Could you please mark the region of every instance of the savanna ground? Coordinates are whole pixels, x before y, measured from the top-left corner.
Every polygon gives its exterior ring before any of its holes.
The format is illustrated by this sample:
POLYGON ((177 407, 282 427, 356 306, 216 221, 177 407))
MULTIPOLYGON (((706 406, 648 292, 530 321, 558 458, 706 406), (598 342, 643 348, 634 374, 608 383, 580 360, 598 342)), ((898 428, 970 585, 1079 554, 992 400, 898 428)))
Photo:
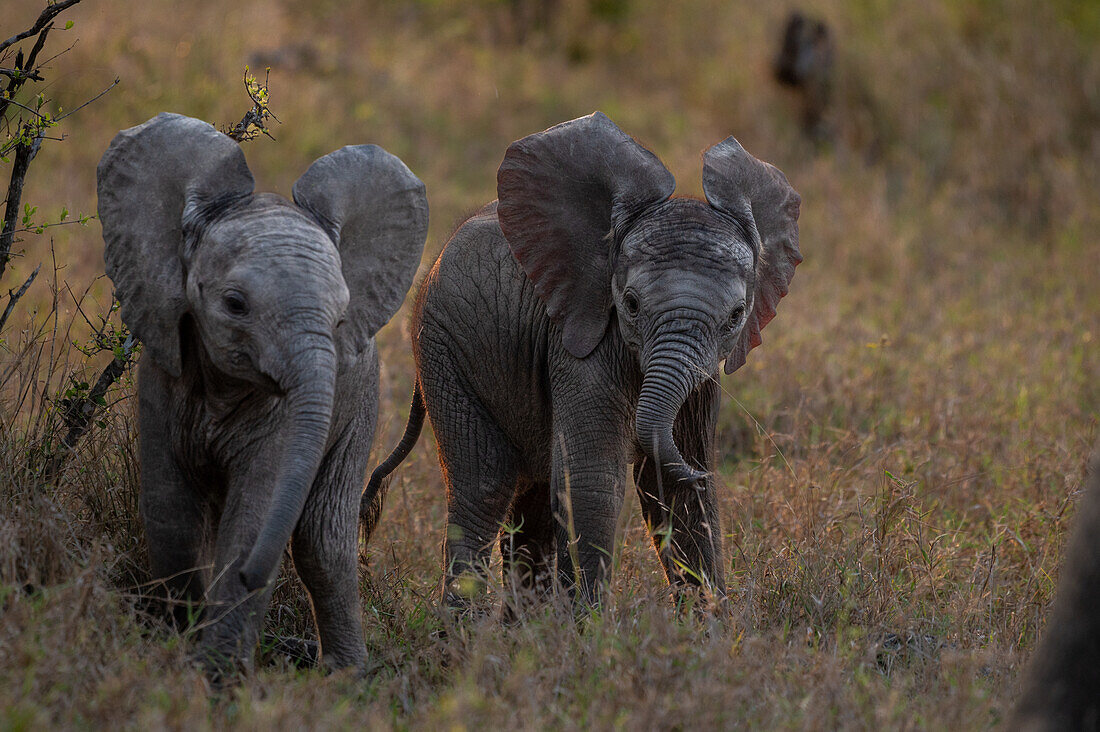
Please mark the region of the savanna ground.
MULTIPOLYGON (((718 439, 729 603, 715 614, 673 610, 633 497, 627 499, 607 604, 577 624, 555 603, 508 627, 492 616, 455 626, 436 610, 445 501, 429 430, 399 473, 361 570, 366 636, 376 667, 365 680, 293 669, 277 658, 230 692, 215 696, 188 660, 189 643, 137 609, 147 577, 137 516, 133 384, 127 379, 59 477, 45 484, 35 473, 57 444, 61 396, 104 366, 70 346, 89 337, 76 301, 93 322, 111 303, 97 221, 24 236, 2 289, 14 288, 41 261, 43 273, 19 306, 0 343, 0 728, 113 727, 546 727, 978 728, 998 725, 1010 710, 1023 663, 1041 631, 1100 416, 1100 55, 1100 8, 1087 3, 825 0, 812 8, 831 23, 838 47, 830 142, 814 146, 800 133, 796 100, 773 83, 769 70, 788 3, 561 0, 549 25, 520 37, 505 3, 423 0, 406 3, 88 0, 62 15, 76 26, 51 38, 56 50, 80 41, 54 63, 48 96, 69 108, 121 77, 121 85, 69 121, 64 142, 47 141, 30 172, 25 200, 45 213, 95 211, 95 164, 115 132, 168 109, 228 125, 248 106, 239 82, 244 65, 270 66, 271 106, 283 123, 245 148, 261 188, 285 193, 311 160, 344 144, 374 141, 403 158, 426 183, 433 215, 425 269, 461 218, 495 195, 495 169, 509 141, 599 108, 661 156, 686 194, 701 194, 699 152, 730 134, 783 169, 803 197, 801 236, 805 260, 762 345, 725 387, 718 439)), ((382 397, 375 462, 397 442, 407 413, 412 373, 406 306, 381 333, 382 397)), ((307 600, 285 567, 267 625, 288 635, 312 632, 307 600)), ((13 0, 0 11, 3 38, 27 26, 43 6, 39 0, 13 0)))

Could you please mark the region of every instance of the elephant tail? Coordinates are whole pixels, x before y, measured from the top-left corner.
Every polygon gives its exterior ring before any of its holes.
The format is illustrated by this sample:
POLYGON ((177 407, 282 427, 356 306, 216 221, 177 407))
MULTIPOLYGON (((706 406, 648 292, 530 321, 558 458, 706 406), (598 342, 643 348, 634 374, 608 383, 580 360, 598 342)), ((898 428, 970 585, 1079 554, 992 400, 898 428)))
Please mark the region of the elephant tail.
POLYGON ((422 430, 426 410, 420 385, 418 379, 414 386, 409 418, 401 440, 391 453, 374 470, 361 498, 360 509, 360 522, 363 528, 365 540, 369 540, 381 512, 384 498, 392 479, 391 474, 407 457, 418 440, 422 430))

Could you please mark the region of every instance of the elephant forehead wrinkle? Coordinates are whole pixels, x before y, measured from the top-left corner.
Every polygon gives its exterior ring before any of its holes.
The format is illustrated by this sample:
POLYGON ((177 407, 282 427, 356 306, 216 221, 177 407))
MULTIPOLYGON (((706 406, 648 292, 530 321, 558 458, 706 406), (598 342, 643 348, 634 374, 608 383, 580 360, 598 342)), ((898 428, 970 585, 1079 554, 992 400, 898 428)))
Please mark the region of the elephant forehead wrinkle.
POLYGON ((623 248, 629 253, 648 258, 686 259, 700 262, 708 266, 722 266, 732 262, 738 265, 751 267, 752 252, 750 247, 742 242, 733 226, 715 216, 703 220, 699 217, 668 216, 642 221, 628 236, 623 248))
POLYGON ((250 247, 263 247, 275 250, 287 250, 320 253, 330 251, 335 251, 335 247, 319 227, 300 220, 290 219, 266 219, 250 223, 246 222, 234 222, 236 225, 217 232, 218 235, 233 239, 250 247))
POLYGON ((335 247, 328 235, 318 223, 297 208, 277 197, 271 196, 256 199, 246 208, 216 221, 212 225, 207 236, 216 240, 236 243, 247 248, 288 248, 299 250, 335 253, 335 247))
POLYGON ((639 226, 650 225, 670 225, 674 227, 702 227, 732 234, 735 226, 724 216, 716 211, 704 201, 688 198, 672 198, 646 213, 639 222, 639 226))
POLYGON ((266 269, 287 276, 299 278, 320 266, 322 270, 334 274, 339 271, 339 259, 336 253, 310 247, 295 241, 281 241, 273 243, 262 252, 266 269))

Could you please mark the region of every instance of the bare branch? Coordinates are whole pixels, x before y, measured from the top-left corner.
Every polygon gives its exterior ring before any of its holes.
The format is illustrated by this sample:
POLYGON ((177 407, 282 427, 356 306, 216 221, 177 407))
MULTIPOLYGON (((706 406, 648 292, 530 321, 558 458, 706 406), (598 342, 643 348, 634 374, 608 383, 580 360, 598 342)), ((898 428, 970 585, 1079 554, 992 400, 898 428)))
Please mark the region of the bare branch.
POLYGON ((76 46, 80 39, 75 39, 71 45, 50 57, 43 60, 36 68, 36 70, 44 67, 51 62, 63 55, 71 51, 76 46))
POLYGON ((19 65, 23 68, 28 69, 34 69, 36 66, 37 57, 44 46, 49 32, 53 29, 53 24, 49 23, 42 28, 37 37, 30 53, 24 63, 19 65))
POLYGON ((17 222, 19 218, 19 207, 21 202, 25 178, 29 166, 41 147, 41 136, 36 135, 30 145, 18 145, 7 192, 3 226, 0 230, 0 278, 2 278, 8 262, 17 222))
POLYGON ((62 0, 46 7, 35 22, 29 29, 15 35, 5 41, 0 42, 0 53, 16 43, 40 32, 49 24, 52 19, 65 10, 79 3, 82 0, 62 0))
MULTIPOLYGON (((29 55, 25 61, 21 49, 16 57, 15 67, 17 71, 24 72, 28 69, 35 73, 35 63, 38 54, 41 50, 52 27, 52 23, 41 30, 29 55)), ((37 115, 36 111, 29 109, 14 101, 15 95, 30 77, 22 74, 22 76, 14 76, 9 79, 8 85, 3 96, 0 100, 0 118, 3 118, 9 105, 13 104, 32 112, 37 115)))
POLYGON ((55 118, 55 122, 59 122, 74 114, 86 106, 94 102, 103 96, 120 83, 120 78, 116 77, 112 83, 92 98, 84 102, 75 108, 55 118))
MULTIPOLYGON (((39 119, 44 119, 44 116, 38 111, 13 99, 4 99, 0 101, 5 106, 9 104, 22 109, 32 114, 39 119)), ((1 114, 4 108, 0 108, 0 112, 1 114)))
POLYGON ((2 332, 4 326, 13 310, 15 305, 24 294, 37 276, 42 265, 40 263, 17 291, 13 291, 9 290, 8 296, 9 300, 0 319, 0 332, 2 332))

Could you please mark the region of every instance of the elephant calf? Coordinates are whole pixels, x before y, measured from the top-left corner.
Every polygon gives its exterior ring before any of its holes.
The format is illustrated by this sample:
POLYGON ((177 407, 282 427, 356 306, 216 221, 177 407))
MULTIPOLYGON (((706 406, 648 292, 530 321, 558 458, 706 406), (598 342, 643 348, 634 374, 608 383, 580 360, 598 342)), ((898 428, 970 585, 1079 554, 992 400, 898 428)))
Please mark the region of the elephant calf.
POLYGON ((117 134, 98 167, 98 193, 107 271, 115 284, 123 319, 145 345, 138 383, 141 474, 140 508, 154 574, 179 609, 205 599, 202 655, 213 671, 249 667, 276 571, 289 540, 296 568, 310 594, 321 641, 322 661, 329 667, 363 666, 365 660, 357 582, 358 506, 375 425, 378 395, 378 362, 374 336, 400 306, 418 266, 426 235, 428 214, 423 184, 396 158, 375 145, 346 147, 316 161, 293 186, 294 203, 273 194, 257 194, 240 146, 204 122, 172 113, 117 134))
POLYGON ((373 475, 363 500, 373 502, 384 479, 415 444, 426 411, 435 433, 448 495, 444 600, 459 606, 479 589, 492 545, 499 537, 507 581, 543 588, 556 561, 557 574, 583 602, 596 602, 606 572, 631 462, 643 513, 670 584, 723 586, 712 452, 720 389, 717 374, 722 359, 728 374, 741 366, 773 315, 799 261, 797 218, 801 199, 778 169, 749 155, 731 136, 704 155, 703 178, 706 201, 672 196, 675 181, 659 160, 599 112, 521 139, 510 146, 498 171, 498 198, 458 228, 419 290, 412 329, 417 378, 410 419, 402 443, 373 475))

